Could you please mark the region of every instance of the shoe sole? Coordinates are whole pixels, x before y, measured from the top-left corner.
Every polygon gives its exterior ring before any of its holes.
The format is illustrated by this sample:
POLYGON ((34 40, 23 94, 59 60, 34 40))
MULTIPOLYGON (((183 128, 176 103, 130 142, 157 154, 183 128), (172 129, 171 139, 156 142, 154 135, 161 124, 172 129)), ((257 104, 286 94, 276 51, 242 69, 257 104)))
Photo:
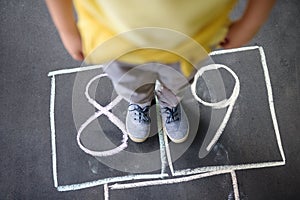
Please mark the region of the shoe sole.
POLYGON ((127 131, 129 137, 133 142, 138 143, 142 143, 143 142, 149 137, 150 133, 144 138, 136 138, 134 137, 127 131))
POLYGON ((182 138, 180 139, 175 139, 170 137, 167 130, 166 129, 165 125, 163 128, 164 131, 167 135, 169 139, 173 142, 178 144, 181 143, 185 142, 187 140, 189 133, 189 125, 188 127, 186 135, 182 138))
POLYGON ((130 133, 127 128, 128 127, 126 122, 126 130, 130 139, 134 142, 138 143, 142 143, 143 142, 148 138, 150 134, 150 129, 149 131, 147 135, 146 134, 145 138, 137 138, 130 134, 130 133))

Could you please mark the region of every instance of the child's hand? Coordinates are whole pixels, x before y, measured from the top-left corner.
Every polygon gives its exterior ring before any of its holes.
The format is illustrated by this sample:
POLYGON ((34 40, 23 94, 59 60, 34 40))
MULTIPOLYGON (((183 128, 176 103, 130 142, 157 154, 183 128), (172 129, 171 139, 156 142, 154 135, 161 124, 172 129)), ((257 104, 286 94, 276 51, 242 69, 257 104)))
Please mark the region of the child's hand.
POLYGON ((78 61, 83 61, 84 57, 82 50, 82 43, 80 34, 78 30, 76 28, 76 30, 66 33, 62 33, 60 34, 62 42, 63 42, 64 46, 68 52, 72 57, 74 59, 78 61))
POLYGON ((259 27, 255 27, 247 26, 247 24, 242 20, 238 20, 234 22, 233 22, 229 28, 227 35, 224 41, 220 43, 221 46, 226 49, 240 47, 248 43, 255 35, 259 29, 259 27))
POLYGON ((258 31, 259 29, 267 19, 270 12, 275 2, 275 0, 248 0, 248 1, 245 12, 244 13, 240 20, 235 21, 229 28, 229 30, 225 39, 220 45, 224 48, 226 49, 231 48, 235 48, 240 47, 244 45, 250 41, 258 31))
POLYGON ((73 7, 72 0, 46 0, 47 5, 55 25, 57 28, 60 35, 62 41, 65 47, 68 52, 75 60, 82 61, 84 58, 82 51, 82 46, 81 37, 78 29, 76 25, 76 22, 73 11, 73 7))

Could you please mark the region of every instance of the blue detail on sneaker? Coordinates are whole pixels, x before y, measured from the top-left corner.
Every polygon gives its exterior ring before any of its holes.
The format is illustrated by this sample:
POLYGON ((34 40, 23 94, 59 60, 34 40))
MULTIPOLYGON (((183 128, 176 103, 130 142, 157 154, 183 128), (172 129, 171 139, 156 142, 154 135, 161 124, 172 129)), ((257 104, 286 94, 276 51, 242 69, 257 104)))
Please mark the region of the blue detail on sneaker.
POLYGON ((150 126, 151 120, 149 116, 149 114, 150 106, 146 106, 142 108, 140 105, 134 104, 130 104, 128 108, 128 110, 126 118, 126 126, 128 134, 131 140, 135 142, 144 142, 148 137, 150 133, 150 126))
POLYGON ((172 142, 176 143, 181 143, 185 141, 187 139, 189 130, 189 125, 187 117, 181 105, 179 104, 175 107, 162 107, 161 110, 162 119, 163 123, 163 127, 166 133, 172 142))
POLYGON ((179 119, 178 108, 176 107, 171 107, 173 108, 165 107, 163 108, 165 113, 167 114, 166 117, 166 123, 169 124, 176 121, 179 121, 180 117, 179 119))

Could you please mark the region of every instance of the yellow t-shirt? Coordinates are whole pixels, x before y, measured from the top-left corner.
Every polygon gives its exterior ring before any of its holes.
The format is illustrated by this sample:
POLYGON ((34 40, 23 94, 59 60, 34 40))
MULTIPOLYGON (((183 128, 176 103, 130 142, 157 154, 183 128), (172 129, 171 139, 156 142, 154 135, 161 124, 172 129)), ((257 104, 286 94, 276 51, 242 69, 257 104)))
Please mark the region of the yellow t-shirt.
POLYGON ((191 70, 186 63, 194 64, 198 62, 206 56, 208 51, 217 46, 225 37, 230 24, 229 15, 237 0, 129 0, 73 0, 78 17, 78 27, 82 38, 84 54, 88 63, 101 63, 116 59, 121 61, 133 63, 154 62, 168 63, 181 61, 185 67, 183 71, 186 76, 191 70))

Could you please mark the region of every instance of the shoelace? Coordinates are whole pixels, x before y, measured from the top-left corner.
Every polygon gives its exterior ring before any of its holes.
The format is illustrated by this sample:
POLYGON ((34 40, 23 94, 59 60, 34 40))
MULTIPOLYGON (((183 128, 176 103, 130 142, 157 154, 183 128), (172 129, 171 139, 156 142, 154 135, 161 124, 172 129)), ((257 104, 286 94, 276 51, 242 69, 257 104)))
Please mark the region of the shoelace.
POLYGON ((176 107, 171 107, 173 108, 166 107, 162 108, 164 109, 164 113, 168 114, 167 115, 166 123, 170 123, 176 121, 180 120, 179 119, 178 106, 176 107))
POLYGON ((134 120, 139 120, 139 122, 145 122, 147 123, 151 121, 150 117, 149 116, 149 110, 150 106, 146 106, 143 108, 142 109, 139 105, 135 104, 130 104, 130 106, 134 106, 134 108, 133 109, 129 109, 129 111, 135 111, 135 115, 138 115, 138 118, 134 118, 134 120))

